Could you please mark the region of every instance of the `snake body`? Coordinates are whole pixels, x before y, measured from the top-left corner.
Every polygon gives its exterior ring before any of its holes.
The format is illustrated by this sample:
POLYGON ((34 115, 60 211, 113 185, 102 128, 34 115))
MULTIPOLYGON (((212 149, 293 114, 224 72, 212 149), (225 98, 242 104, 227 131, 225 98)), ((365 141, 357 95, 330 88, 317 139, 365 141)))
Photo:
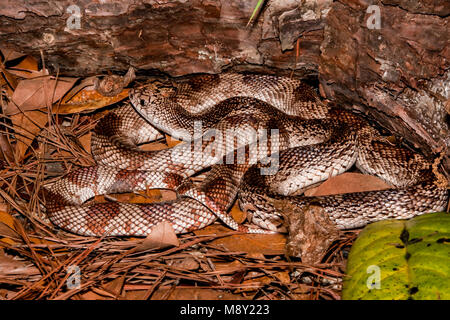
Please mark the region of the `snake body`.
POLYGON ((407 218, 427 212, 444 210, 447 202, 448 191, 434 184, 430 161, 406 148, 390 145, 363 119, 348 111, 327 107, 321 103, 312 89, 300 81, 281 76, 231 73, 217 75, 200 75, 174 83, 161 82, 135 88, 130 91, 130 103, 109 113, 99 121, 92 135, 92 153, 97 162, 97 166, 82 168, 68 174, 45 190, 46 207, 49 218, 55 225, 72 232, 84 235, 141 236, 149 234, 154 226, 163 221, 169 222, 177 234, 205 227, 219 218, 233 229, 251 232, 284 231, 283 215, 268 202, 266 198, 287 199, 299 206, 304 206, 311 202, 311 198, 294 194, 299 190, 343 172, 355 164, 362 172, 379 176, 394 187, 388 190, 316 198, 338 228, 344 229, 362 226, 373 221, 389 218, 407 218), (129 204, 116 202, 83 204, 94 195, 142 190, 150 188, 165 188, 177 190, 177 200, 147 204, 129 204), (159 138, 162 132, 184 141, 173 148, 147 152, 140 150, 137 145, 159 138), (238 225, 227 213, 237 197, 253 226, 238 225), (203 182, 197 185, 188 178, 206 168, 211 168, 203 182))

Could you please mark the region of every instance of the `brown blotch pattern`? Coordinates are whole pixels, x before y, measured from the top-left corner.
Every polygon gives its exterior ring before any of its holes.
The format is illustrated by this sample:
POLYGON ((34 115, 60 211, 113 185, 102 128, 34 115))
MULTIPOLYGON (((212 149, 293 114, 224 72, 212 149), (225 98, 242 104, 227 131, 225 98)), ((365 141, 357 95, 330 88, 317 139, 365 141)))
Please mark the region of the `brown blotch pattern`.
POLYGON ((91 231, 95 234, 101 235, 108 231, 106 227, 110 224, 110 221, 120 213, 120 203, 110 202, 112 203, 100 203, 93 205, 89 206, 89 209, 86 213, 86 229, 91 231))
POLYGON ((317 97, 317 94, 312 87, 311 87, 305 83, 301 82, 299 85, 294 88, 293 92, 295 101, 305 102, 312 101, 316 101, 317 97))
POLYGON ((193 91, 208 91, 217 86, 220 81, 220 76, 216 74, 207 74, 209 75, 204 75, 198 76, 190 79, 185 83, 190 86, 193 91))

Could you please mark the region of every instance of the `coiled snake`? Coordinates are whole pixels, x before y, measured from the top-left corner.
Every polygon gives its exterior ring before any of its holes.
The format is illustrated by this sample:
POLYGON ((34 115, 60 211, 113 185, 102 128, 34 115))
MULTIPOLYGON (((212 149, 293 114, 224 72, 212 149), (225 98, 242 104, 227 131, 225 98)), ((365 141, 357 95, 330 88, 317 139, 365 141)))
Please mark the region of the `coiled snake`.
POLYGON ((299 206, 307 204, 312 198, 293 194, 298 190, 346 171, 355 164, 362 172, 379 176, 395 188, 388 190, 320 197, 315 199, 329 214, 331 220, 341 229, 358 227, 374 221, 389 218, 409 218, 422 213, 444 210, 447 202, 448 191, 434 184, 430 163, 423 157, 407 149, 389 144, 363 119, 345 110, 325 107, 317 98, 314 91, 300 81, 280 76, 228 73, 218 75, 200 75, 175 83, 163 82, 131 89, 129 103, 109 113, 99 121, 92 135, 92 153, 97 162, 97 166, 82 168, 72 172, 45 189, 47 214, 55 225, 77 234, 99 236, 147 235, 161 221, 168 221, 177 233, 187 232, 209 225, 218 217, 231 228, 248 232, 283 231, 283 215, 268 202, 266 198, 287 199, 299 206), (150 188, 167 188, 177 190, 178 198, 174 201, 146 204, 130 204, 115 202, 82 204, 97 194, 128 192, 150 188), (147 152, 142 151, 136 146, 161 136, 161 131, 184 141, 173 148, 147 152), (254 226, 238 225, 227 213, 237 197, 242 208, 248 210, 248 219, 254 226), (193 184, 189 177, 207 168, 211 168, 203 182, 198 185, 193 184))

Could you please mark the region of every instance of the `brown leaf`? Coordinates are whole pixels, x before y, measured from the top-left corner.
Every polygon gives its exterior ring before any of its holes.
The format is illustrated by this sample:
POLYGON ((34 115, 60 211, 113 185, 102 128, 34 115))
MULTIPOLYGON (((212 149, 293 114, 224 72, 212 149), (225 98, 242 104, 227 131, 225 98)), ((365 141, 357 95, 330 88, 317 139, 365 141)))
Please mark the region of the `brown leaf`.
POLYGON ((123 275, 107 283, 102 286, 104 290, 114 295, 115 296, 120 296, 121 293, 125 282, 125 275, 123 275))
POLYGON ((161 288, 156 290, 154 294, 152 295, 151 300, 158 300, 162 299, 175 300, 248 300, 240 294, 234 294, 230 293, 225 290, 212 289, 204 288, 176 288, 172 290, 165 288, 161 288))
POLYGON ((135 194, 130 194, 130 198, 125 202, 132 203, 149 203, 160 202, 162 199, 161 191, 158 189, 149 189, 151 190, 141 191, 140 190, 139 194, 133 193, 135 194))
MULTIPOLYGON (((210 242, 211 245, 223 247, 230 251, 253 253, 259 253, 267 255, 277 255, 285 253, 286 236, 282 234, 236 234, 225 237, 216 239, 210 242)), ((233 231, 223 225, 214 224, 203 229, 194 231, 196 235, 204 235, 228 233, 233 231)))
POLYGON ((94 91, 94 87, 97 80, 97 76, 91 76, 93 77, 88 77, 81 80, 77 85, 73 86, 69 92, 65 95, 61 101, 61 105, 67 103, 82 90, 85 89, 87 92, 94 91))
POLYGON ((11 76, 12 75, 21 78, 29 79, 38 78, 49 75, 47 71, 48 70, 42 70, 38 71, 32 70, 27 70, 12 68, 8 68, 7 70, 11 76))
POLYGON ((4 289, 0 289, 0 300, 11 300, 14 295, 16 294, 16 292, 9 290, 4 289))
POLYGON ((311 300, 311 289, 308 285, 302 284, 297 283, 297 286, 292 290, 291 294, 294 298, 296 300, 311 300))
POLYGON ((244 270, 244 265, 241 261, 237 260, 233 260, 232 262, 218 262, 214 263, 215 271, 220 272, 221 276, 223 274, 230 273, 234 274, 235 273, 239 270, 244 270))
POLYGON ((156 151, 166 149, 168 148, 168 145, 165 144, 160 142, 151 142, 142 145, 138 148, 144 151, 156 151))
MULTIPOLYGON (((146 299, 147 291, 145 290, 130 290, 125 292, 125 299, 130 300, 148 300, 146 299)), ((150 284, 148 287, 148 290, 152 289, 151 288, 150 284)))
POLYGON ((327 180, 319 186, 315 188, 310 189, 305 192, 305 195, 310 196, 320 196, 338 194, 359 192, 370 191, 382 190, 392 188, 382 180, 374 176, 357 173, 347 172, 340 175, 331 178, 327 180))
POLYGON ((181 259, 175 259, 167 262, 167 264, 178 269, 189 270, 195 270, 199 268, 199 263, 195 258, 191 257, 188 256, 188 257, 181 259))
POLYGON ((14 244, 18 242, 20 242, 20 236, 12 229, 6 224, 2 222, 0 222, 0 242, 4 242, 10 244, 14 244))
POLYGON ((30 56, 27 56, 16 65, 13 67, 16 69, 28 70, 33 71, 38 71, 38 62, 34 57, 30 56))
POLYGON ((77 78, 61 78, 55 79, 55 77, 49 76, 45 76, 43 77, 23 80, 18 83, 17 87, 14 91, 12 98, 12 102, 9 103, 5 109, 5 114, 10 115, 16 114, 20 112, 19 109, 24 111, 40 109, 51 105, 65 95, 77 80, 77 78))
MULTIPOLYGON (((151 203, 163 201, 163 196, 161 192, 163 190, 155 189, 151 189, 146 191, 141 191, 138 193, 130 193, 110 194, 107 196, 111 199, 115 199, 116 201, 136 204, 139 203, 151 203)), ((95 200, 98 202, 108 202, 104 195, 95 196, 95 200)))
POLYGON ((3 47, 0 47, 0 50, 4 58, 5 59, 1 61, 4 62, 13 60, 26 56, 26 54, 7 48, 3 47))
POLYGON ((48 76, 48 70, 44 69, 38 71, 38 62, 33 56, 28 56, 23 59, 17 64, 13 66, 8 67, 7 71, 11 74, 16 76, 20 78, 30 79, 39 77, 48 76))
POLYGON ((21 242, 21 238, 19 234, 15 230, 15 220, 8 212, 6 203, 0 203, 0 241, 10 244, 14 244, 17 242, 21 242))
POLYGON ((2 66, 0 68, 10 86, 14 89, 17 87, 17 80, 15 76, 26 78, 29 78, 33 76, 43 76, 45 72, 38 72, 38 63, 36 59, 31 56, 26 56, 23 54, 19 53, 9 50, 1 50, 5 58, 10 61, 17 59, 18 63, 13 66, 12 69, 10 65, 7 70, 2 66))
POLYGON ((14 227, 14 219, 8 212, 8 208, 6 203, 2 202, 0 202, 0 221, 4 223, 12 228, 14 227))
MULTIPOLYGON (((0 70, 6 80, 6 81, 13 90, 15 90, 18 85, 18 82, 15 76, 12 74, 1 65, 0 66, 0 70)), ((4 112, 6 113, 5 110, 4 112)))
POLYGON ((19 259, 21 258, 16 259, 11 256, 7 255, 1 249, 0 254, 0 278, 13 277, 13 276, 17 277, 18 275, 22 276, 39 275, 40 273, 38 269, 30 262, 19 259))
POLYGON ((99 109, 104 107, 118 102, 128 97, 129 89, 123 89, 120 93, 116 95, 111 97, 107 97, 103 96, 94 90, 83 89, 68 99, 63 99, 61 103, 55 108, 55 112, 62 114, 67 114, 83 112, 88 112, 99 109))
POLYGON ((184 141, 178 140, 174 138, 169 135, 165 135, 166 139, 166 142, 169 148, 171 148, 177 145, 182 142, 184 141))
POLYGON ((0 87, 2 87, 6 84, 7 84, 6 80, 4 79, 5 78, 0 76, 0 87))
POLYGON ((241 284, 246 286, 250 286, 247 288, 243 287, 236 290, 236 292, 245 292, 257 290, 259 286, 264 285, 270 284, 271 282, 278 281, 286 285, 290 284, 290 279, 289 272, 287 271, 282 271, 271 274, 271 276, 264 276, 258 277, 243 281, 241 284), (251 285, 256 285, 252 288, 251 285))
POLYGON ((16 147, 16 160, 21 161, 26 151, 31 144, 33 140, 36 136, 46 124, 48 120, 48 115, 40 111, 27 111, 27 112, 16 114, 11 116, 10 118, 13 124, 16 135, 17 142, 16 147))
POLYGON ((99 289, 93 288, 92 290, 82 294, 78 295, 76 295, 77 298, 83 300, 112 300, 112 295, 107 292, 104 291, 99 289))
POLYGON ((6 204, 4 203, 0 203, 0 241, 7 242, 5 243, 13 244, 21 240, 21 239, 19 235, 15 230, 15 221, 13 217, 8 213, 6 204))
POLYGON ((247 214, 239 208, 239 205, 237 200, 231 209, 230 212, 230 213, 234 220, 239 224, 243 223, 246 219, 247 218, 247 214))
POLYGON ((161 201, 172 201, 177 199, 177 195, 175 191, 171 190, 161 189, 159 191, 161 195, 161 201))
POLYGON ((91 140, 92 132, 90 131, 79 138, 78 140, 85 151, 90 154, 91 152, 91 140))
MULTIPOLYGON (((0 157, 1 155, 0 161, 2 157, 5 161, 6 161, 10 163, 12 162, 14 158, 14 154, 13 149, 10 142, 7 137, 7 135, 2 132, 1 134, 0 132, 0 157)), ((1 187, 1 183, 0 185, 1 187)))
POLYGON ((179 246, 179 242, 177 237, 171 224, 165 221, 162 222, 153 227, 151 233, 141 242, 137 245, 135 250, 138 252, 147 250, 152 249, 159 249, 168 247, 173 246, 179 246))
POLYGON ((125 275, 123 275, 107 283, 103 284, 101 288, 94 287, 89 291, 82 294, 78 294, 73 297, 81 300, 113 300, 117 298, 121 299, 125 298, 121 295, 125 281, 125 275))

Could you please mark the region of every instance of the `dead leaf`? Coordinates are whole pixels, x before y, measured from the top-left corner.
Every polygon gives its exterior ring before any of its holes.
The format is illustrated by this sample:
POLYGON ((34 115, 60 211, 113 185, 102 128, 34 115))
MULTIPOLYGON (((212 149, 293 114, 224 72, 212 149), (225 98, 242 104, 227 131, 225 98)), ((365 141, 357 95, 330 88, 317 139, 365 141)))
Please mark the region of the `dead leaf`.
POLYGON ((257 290, 258 288, 259 287, 263 285, 267 285, 275 281, 278 281, 282 283, 287 285, 290 284, 290 277, 288 271, 279 271, 281 272, 276 272, 272 274, 269 276, 264 276, 258 277, 243 281, 241 284, 245 286, 248 286, 248 288, 244 287, 237 289, 236 292, 245 292, 257 290))
POLYGON ((173 290, 166 288, 158 288, 154 293, 151 298, 151 300, 158 300, 162 299, 173 300, 247 300, 245 297, 239 294, 232 294, 225 290, 202 288, 176 288, 173 290))
POLYGON ((169 148, 171 148, 177 145, 182 142, 183 142, 183 141, 175 139, 176 138, 171 137, 171 136, 166 134, 165 136, 166 138, 166 142, 169 148))
POLYGON ((90 112, 118 102, 128 97, 129 89, 125 89, 121 91, 118 95, 110 97, 103 96, 94 90, 89 90, 83 89, 68 99, 64 98, 60 104, 54 109, 56 113, 61 114, 67 114, 85 112, 90 112))
POLYGON ((251 252, 245 255, 249 258, 251 258, 256 260, 261 259, 259 260, 264 260, 265 258, 265 257, 262 253, 258 252, 251 252))
POLYGON ((48 115, 45 113, 35 110, 37 111, 29 111, 13 115, 10 118, 13 124, 16 135, 17 142, 16 147, 16 159, 21 161, 26 151, 31 144, 34 138, 38 135, 41 130, 46 124, 48 120, 48 115))
POLYGON ((125 297, 121 295, 125 281, 125 274, 115 279, 102 285, 100 288, 96 287, 92 287, 89 291, 84 293, 75 295, 73 298, 83 300, 105 300, 124 299, 125 297))
POLYGON ((85 151, 90 154, 91 152, 91 139, 92 133, 90 130, 89 132, 80 137, 78 140, 85 151))
MULTIPOLYGON (((10 163, 13 162, 14 156, 14 152, 10 142, 7 137, 6 134, 2 133, 0 133, 0 156, 6 161, 10 163)), ((0 185, 1 187, 1 183, 0 185)))
POLYGON ((241 210, 239 206, 238 201, 236 201, 230 211, 230 214, 235 221, 239 224, 243 223, 246 219, 247 218, 247 214, 241 210))
MULTIPOLYGON (((146 290, 128 290, 130 291, 126 291, 124 295, 125 295, 125 299, 130 300, 146 300, 147 292, 146 290)), ((151 286, 149 285, 147 290, 151 290, 151 286)))
POLYGON ((4 203, 0 203, 0 241, 6 243, 10 244, 14 244, 18 242, 22 242, 20 235, 15 231, 15 219, 8 213, 7 209, 7 205, 4 203))
POLYGON ((139 146, 139 150, 140 149, 144 151, 156 151, 165 149, 169 148, 168 145, 160 142, 151 142, 139 146))
MULTIPOLYGON (((210 242, 211 245, 219 246, 225 248, 230 251, 236 252, 259 253, 266 255, 278 255, 285 254, 286 236, 282 234, 236 234, 225 237, 216 239, 210 242)), ((219 224, 215 224, 193 232, 197 235, 202 235, 219 234, 233 232, 228 228, 219 224)))
POLYGON ((310 189, 305 192, 305 196, 321 196, 337 194, 360 192, 382 190, 392 188, 378 177, 357 173, 347 172, 340 175, 331 178, 322 183, 321 185, 315 188, 310 189))
POLYGON ((162 197, 161 192, 159 189, 148 189, 150 190, 138 192, 140 193, 139 194, 133 193, 135 194, 129 194, 130 198, 126 200, 124 199, 120 201, 122 201, 130 203, 136 203, 134 204, 141 203, 151 203, 158 202, 162 201, 162 197))
POLYGON ((68 102, 77 94, 81 91, 81 90, 86 89, 87 92, 94 91, 94 87, 96 82, 97 77, 95 76, 91 76, 93 77, 88 77, 81 80, 78 84, 71 88, 71 90, 65 95, 61 101, 61 104, 64 104, 68 102))
MULTIPOLYGON (((0 70, 3 74, 4 77, 6 81, 9 85, 9 87, 13 89, 14 90, 16 89, 18 85, 18 81, 14 75, 12 74, 1 65, 0 66, 0 70)), ((7 91, 10 92, 12 91, 7 91)), ((6 113, 5 110, 4 112, 6 113)))
POLYGON ((125 275, 123 275, 103 285, 102 288, 106 291, 114 295, 115 296, 120 296, 122 292, 123 287, 125 282, 125 275))
POLYGON ((14 50, 8 48, 2 47, 0 47, 0 50, 4 58, 5 59, 1 61, 3 62, 10 61, 26 56, 27 55, 21 52, 18 52, 14 50))
POLYGON ((138 244, 135 249, 137 252, 142 251, 153 249, 160 249, 168 247, 175 246, 175 247, 179 246, 179 242, 177 237, 171 224, 165 221, 162 222, 153 227, 151 233, 143 240, 138 244))
POLYGON ((182 259, 174 259, 167 262, 167 264, 178 269, 189 270, 195 270, 199 268, 199 263, 195 258, 191 257, 187 257, 182 259))
POLYGON ((14 219, 8 212, 8 208, 6 204, 7 203, 0 202, 0 222, 2 222, 11 228, 14 228, 14 219))
POLYGON ((233 274, 240 270, 244 270, 244 265, 241 261, 237 260, 233 260, 232 262, 218 262, 214 263, 215 271, 220 272, 221 276, 223 274, 229 273, 233 274))
POLYGON ((105 198, 105 195, 101 195, 95 196, 95 201, 102 203, 109 201, 110 199, 114 199, 116 201, 136 204, 141 203, 150 203, 174 200, 176 199, 176 192, 170 190, 156 189, 150 189, 143 191, 139 191, 139 193, 130 193, 110 194, 107 196, 109 200, 105 198))
POLYGON ((26 56, 23 60, 21 60, 18 64, 13 67, 16 69, 20 69, 34 71, 38 71, 38 62, 34 57, 30 56, 26 56))
POLYGON ((311 300, 311 288, 308 286, 304 284, 297 283, 297 286, 293 289, 291 293, 295 300, 311 300))
POLYGON ((112 294, 101 289, 96 288, 92 288, 91 290, 85 293, 78 295, 76 295, 77 298, 83 300, 111 300, 115 298, 112 294))
POLYGON ((9 73, 10 74, 19 78, 30 79, 38 78, 49 75, 47 71, 45 70, 36 71, 32 70, 25 70, 13 68, 8 68, 7 70, 9 73))
POLYGON ((40 274, 39 270, 30 262, 24 260, 7 255, 2 251, 0 251, 0 278, 23 276, 38 275, 40 274))
POLYGON ((6 224, 2 222, 0 222, 0 242, 2 242, 10 244, 14 244, 18 242, 21 242, 21 239, 19 235, 11 228, 6 224))
POLYGON ((161 201, 172 201, 177 199, 177 194, 175 191, 166 189, 161 189, 159 191, 161 195, 161 201))
POLYGON ((16 292, 9 290, 4 289, 0 289, 0 300, 12 300, 12 298, 16 293, 16 292))
POLYGON ((17 64, 13 66, 8 67, 7 71, 11 74, 20 78, 30 79, 39 77, 48 76, 48 70, 44 69, 38 71, 38 61, 31 56, 27 56, 17 64))
POLYGON ((6 107, 4 112, 8 115, 13 115, 19 113, 19 109, 23 111, 34 110, 44 108, 51 105, 63 97, 70 89, 78 79, 74 78, 62 77, 57 79, 51 76, 38 77, 40 78, 27 79, 20 81, 13 93, 12 100, 6 107))
POLYGON ((6 84, 7 84, 6 80, 4 79, 5 78, 0 76, 0 87, 2 87, 6 84))
MULTIPOLYGON (((165 287, 156 290, 151 296, 151 300, 226 300, 250 300, 252 297, 246 297, 240 294, 233 294, 226 290, 203 288, 188 288, 178 287, 174 289, 165 287)), ((125 288, 129 288, 125 294, 127 300, 143 300, 147 293, 147 291, 151 289, 151 285, 125 285, 125 288), (134 290, 135 287, 139 287, 139 290, 134 290)))

